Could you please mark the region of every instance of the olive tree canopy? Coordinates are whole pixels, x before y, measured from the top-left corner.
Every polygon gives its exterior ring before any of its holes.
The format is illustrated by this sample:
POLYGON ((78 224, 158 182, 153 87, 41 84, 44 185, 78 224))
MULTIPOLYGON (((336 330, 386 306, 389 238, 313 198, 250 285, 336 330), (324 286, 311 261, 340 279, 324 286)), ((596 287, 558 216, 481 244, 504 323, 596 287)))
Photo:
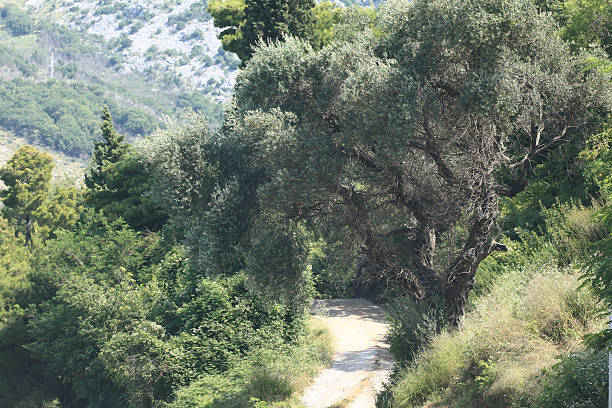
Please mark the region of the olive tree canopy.
POLYGON ((479 263, 494 250, 504 248, 494 241, 499 196, 513 196, 525 188, 531 167, 568 139, 589 134, 596 122, 595 116, 610 109, 610 82, 586 66, 584 57, 572 57, 551 19, 539 13, 529 0, 392 0, 382 6, 375 29, 358 21, 339 35, 335 42, 318 51, 299 38, 260 47, 237 79, 233 109, 226 121, 223 137, 250 148, 249 166, 261 168, 265 176, 258 179, 257 202, 261 212, 279 214, 285 219, 344 231, 345 245, 360 249, 358 267, 369 271, 373 276, 398 282, 419 301, 442 297, 450 323, 456 323, 462 314, 479 263))

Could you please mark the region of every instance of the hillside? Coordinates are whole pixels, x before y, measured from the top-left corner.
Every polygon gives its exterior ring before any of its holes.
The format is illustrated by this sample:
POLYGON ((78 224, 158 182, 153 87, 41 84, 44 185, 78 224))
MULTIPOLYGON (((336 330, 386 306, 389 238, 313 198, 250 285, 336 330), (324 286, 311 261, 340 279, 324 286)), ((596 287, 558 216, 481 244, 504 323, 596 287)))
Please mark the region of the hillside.
POLYGON ((27 0, 25 6, 34 10, 36 15, 49 17, 72 30, 99 36, 106 42, 113 55, 110 62, 118 72, 143 74, 148 79, 166 78, 187 89, 199 89, 221 101, 231 92, 239 59, 223 51, 221 44, 217 37, 218 30, 213 26, 212 19, 206 11, 206 2, 201 0, 161 0, 149 1, 139 0, 127 2, 113 0, 108 1, 75 0, 71 1, 27 0))
MULTIPOLYGON (((0 6, 0 128, 9 131, 31 143, 75 157, 87 158, 95 140, 99 138, 99 114, 103 106, 109 106, 119 131, 131 140, 165 126, 168 117, 182 122, 185 112, 192 110, 203 114, 214 128, 221 123, 223 104, 231 93, 240 61, 234 54, 224 51, 218 38, 219 29, 214 27, 211 16, 206 12, 206 0, 139 0, 127 2, 116 0, 11 0, 0 6)), ((339 6, 379 4, 361 0, 336 1, 339 6)))
MULTIPOLYGON (((66 181, 80 183, 86 167, 86 162, 70 156, 57 152, 53 152, 54 165, 53 172, 53 178, 55 182, 60 182, 66 181)), ((27 144, 25 139, 16 137, 12 134, 4 131, 0 131, 0 166, 4 166, 20 146, 27 144)))
POLYGON ((165 123, 168 117, 181 121, 185 111, 192 110, 203 114, 214 128, 220 124, 223 103, 230 93, 237 59, 221 50, 210 21, 186 23, 193 32, 208 33, 186 39, 184 30, 178 30, 167 21, 183 11, 185 4, 172 10, 150 3, 151 10, 137 15, 151 20, 149 25, 139 17, 135 19, 142 31, 132 27, 114 30, 128 21, 117 16, 133 13, 118 5, 116 14, 111 14, 108 7, 84 2, 79 6, 53 2, 38 2, 32 5, 17 1, 6 4, 0 11, 0 129, 8 130, 32 143, 76 157, 86 157, 91 151, 93 141, 99 137, 99 115, 103 105, 111 107, 118 129, 131 139, 148 134, 165 123), (104 28, 101 23, 86 27, 86 22, 91 20, 106 22, 104 28), (161 33, 155 39, 143 34, 152 31, 161 33), (107 29, 109 33, 103 37, 96 32, 107 29), (117 26, 108 26, 111 17, 117 22, 117 26))

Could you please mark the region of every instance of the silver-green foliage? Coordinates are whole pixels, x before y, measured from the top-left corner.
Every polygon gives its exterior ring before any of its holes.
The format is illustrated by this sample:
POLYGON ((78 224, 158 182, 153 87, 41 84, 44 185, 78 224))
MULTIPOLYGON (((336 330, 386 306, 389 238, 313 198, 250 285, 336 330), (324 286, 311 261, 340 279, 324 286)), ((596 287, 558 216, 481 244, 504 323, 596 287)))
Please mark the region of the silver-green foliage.
POLYGON ((498 246, 493 241, 499 196, 512 196, 524 189, 531 169, 551 149, 572 138, 586 137, 597 124, 596 114, 609 110, 611 88, 605 77, 586 67, 584 56, 574 56, 558 36, 555 23, 526 0, 501 1, 392 1, 384 4, 374 28, 361 24, 348 25, 334 43, 317 51, 299 38, 260 47, 237 79, 234 106, 224 132, 252 149, 249 157, 266 174, 257 190, 258 204, 293 221, 307 220, 322 229, 350 229, 351 245, 362 246, 372 272, 403 285, 416 299, 429 299, 438 294, 447 302, 449 320, 455 321, 462 312, 479 263, 498 246), (443 242, 442 236, 460 225, 467 231, 457 243, 443 242), (447 262, 435 264, 436 248, 443 247, 449 255, 447 262))
POLYGON ((252 288, 291 305, 295 313, 304 305, 310 285, 307 272, 305 240, 303 228, 296 224, 289 228, 284 227, 273 213, 262 211, 256 193, 262 174, 257 158, 252 157, 252 147, 231 137, 209 133, 204 122, 196 118, 191 124, 173 126, 152 136, 142 149, 147 165, 155 176, 154 194, 159 197, 163 207, 169 212, 171 223, 179 239, 185 240, 191 249, 193 266, 204 275, 228 275, 243 269, 254 279, 252 288))

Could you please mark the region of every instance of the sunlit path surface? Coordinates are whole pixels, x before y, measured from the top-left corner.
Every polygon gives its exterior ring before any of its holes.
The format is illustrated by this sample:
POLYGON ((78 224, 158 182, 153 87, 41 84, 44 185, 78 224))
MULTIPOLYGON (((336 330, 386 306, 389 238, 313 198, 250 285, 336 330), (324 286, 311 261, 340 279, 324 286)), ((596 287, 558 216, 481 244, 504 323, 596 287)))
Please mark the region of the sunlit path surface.
POLYGON ((352 408, 374 408, 376 393, 381 390, 383 382, 387 380, 393 364, 385 338, 387 328, 384 309, 364 299, 337 299, 335 300, 316 301, 313 305, 313 318, 321 320, 329 329, 334 339, 335 353, 331 366, 320 373, 306 390, 302 398, 302 403, 309 408, 327 408, 333 406, 352 408))

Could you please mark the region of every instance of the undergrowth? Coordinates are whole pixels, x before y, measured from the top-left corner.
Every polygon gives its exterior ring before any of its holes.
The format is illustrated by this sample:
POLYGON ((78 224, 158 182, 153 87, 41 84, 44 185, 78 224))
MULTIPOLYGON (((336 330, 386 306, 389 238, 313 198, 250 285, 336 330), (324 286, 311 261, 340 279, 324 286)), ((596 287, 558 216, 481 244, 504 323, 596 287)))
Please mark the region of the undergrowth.
POLYGON ((596 308, 596 299, 584 289, 578 289, 579 283, 574 271, 548 266, 538 270, 516 273, 494 287, 490 294, 484 296, 466 317, 461 328, 452 332, 443 332, 434 338, 428 348, 400 373, 400 379, 393 388, 394 407, 417 408, 428 402, 443 402, 455 407, 470 407, 533 406, 532 396, 540 394, 538 378, 543 370, 553 366, 558 360, 557 356, 571 354, 582 349, 581 340, 583 335, 592 330, 597 322, 593 313, 596 308))
POLYGON ((295 345, 276 345, 270 344, 251 353, 246 358, 234 361, 232 368, 222 375, 213 375, 205 376, 178 391, 174 402, 165 406, 165 408, 243 408, 247 407, 266 408, 270 407, 281 408, 300 408, 298 396, 318 371, 322 367, 330 363, 333 353, 331 337, 326 328, 312 320, 306 335, 295 345))
POLYGON ((583 337, 603 326, 597 298, 581 284, 578 261, 588 243, 601 234, 596 225, 589 225, 590 217, 598 208, 595 202, 592 207, 570 205, 560 206, 546 214, 547 228, 544 233, 517 231, 521 239, 507 242, 511 249, 509 253, 488 258, 481 266, 477 276, 484 281, 470 300, 469 310, 459 328, 452 331, 441 329, 434 314, 416 310, 407 300, 390 307, 391 323, 390 342, 399 363, 388 390, 379 396, 378 407, 418 408, 435 406, 458 408, 470 407, 597 408, 607 385, 605 356, 584 348, 583 337), (406 341, 407 332, 419 339, 406 341))

